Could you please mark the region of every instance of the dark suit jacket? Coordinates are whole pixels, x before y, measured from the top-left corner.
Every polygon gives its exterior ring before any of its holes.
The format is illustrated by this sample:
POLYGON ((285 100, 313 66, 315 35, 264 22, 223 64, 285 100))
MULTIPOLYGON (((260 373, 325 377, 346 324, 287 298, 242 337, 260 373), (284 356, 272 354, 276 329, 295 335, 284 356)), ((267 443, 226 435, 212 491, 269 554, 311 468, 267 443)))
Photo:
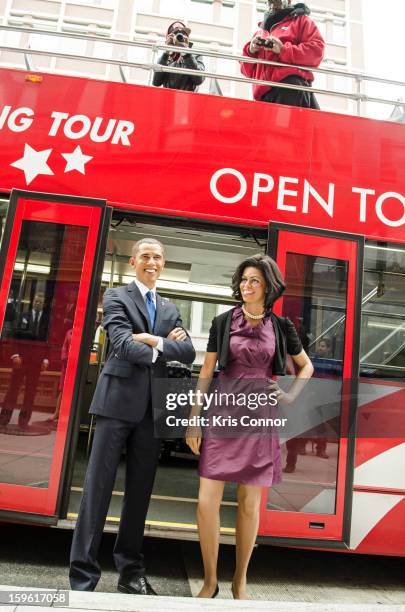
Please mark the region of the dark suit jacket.
POLYGON ((176 305, 156 294, 156 315, 155 328, 152 332, 145 302, 135 282, 129 285, 106 290, 103 302, 103 326, 107 331, 110 347, 106 362, 99 378, 89 413, 125 420, 136 423, 141 421, 150 403, 158 409, 159 393, 152 380, 167 377, 166 361, 174 360, 191 364, 195 358, 195 352, 190 337, 181 342, 169 340, 165 337, 176 327, 182 327, 182 322, 176 305), (134 342, 131 334, 143 332, 153 333, 163 338, 163 351, 153 365, 152 363, 153 349, 142 342, 134 342))
MULTIPOLYGON (((303 347, 293 323, 288 317, 279 317, 272 312, 271 319, 274 326, 276 350, 273 363, 273 373, 277 375, 285 375, 286 371, 286 361, 287 353, 291 355, 296 355, 300 353, 303 347)), ((219 315, 213 319, 210 331, 207 349, 208 352, 217 352, 218 356, 218 365, 221 370, 227 365, 231 322, 234 308, 226 312, 219 315)))
POLYGON ((31 310, 30 310, 19 315, 12 328, 2 340, 0 348, 0 361, 4 367, 10 367, 10 359, 12 355, 19 354, 23 361, 23 365, 38 368, 41 366, 43 359, 50 358, 49 353, 50 351, 47 342, 49 322, 49 311, 43 311, 36 330, 34 330, 34 321, 31 310))
POLYGON ((13 337, 17 339, 27 340, 44 341, 47 339, 49 317, 49 313, 46 311, 42 311, 39 323, 36 330, 34 327, 34 319, 32 309, 27 312, 25 312, 20 315, 13 331, 13 337))

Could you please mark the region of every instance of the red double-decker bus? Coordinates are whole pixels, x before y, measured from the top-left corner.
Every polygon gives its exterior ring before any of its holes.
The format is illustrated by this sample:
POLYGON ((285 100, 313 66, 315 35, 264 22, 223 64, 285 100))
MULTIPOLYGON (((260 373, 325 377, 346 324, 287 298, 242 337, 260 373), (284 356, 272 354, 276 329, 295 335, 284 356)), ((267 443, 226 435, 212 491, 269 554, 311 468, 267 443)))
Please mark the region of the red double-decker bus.
MULTIPOLYGON (((10 69, 0 69, 0 179, 2 228, 0 306, 0 520, 74 527, 94 424, 86 414, 105 353, 105 337, 101 325, 101 300, 104 288, 132 281, 128 261, 133 242, 144 236, 158 237, 167 247, 167 263, 157 290, 175 301, 198 350, 192 374, 199 373, 212 317, 231 306, 230 278, 237 264, 250 254, 267 250, 277 261, 287 281, 287 291, 276 308, 293 319, 323 385, 332 384, 337 413, 332 421, 320 411, 318 424, 323 427, 322 441, 303 428, 297 440, 283 440, 283 461, 294 455, 282 483, 263 492, 258 542, 388 555, 405 554, 405 305, 405 127, 394 123, 215 96, 10 69), (42 314, 35 335, 29 333, 35 300, 40 301, 42 314)), ((196 538, 195 512, 198 482, 195 462, 180 445, 164 447, 147 521, 147 531, 159 537, 196 538)), ((221 540, 232 542, 236 509, 235 487, 227 484, 222 509, 221 540)), ((107 522, 112 529, 118 522, 124 474, 119 471, 107 522)))

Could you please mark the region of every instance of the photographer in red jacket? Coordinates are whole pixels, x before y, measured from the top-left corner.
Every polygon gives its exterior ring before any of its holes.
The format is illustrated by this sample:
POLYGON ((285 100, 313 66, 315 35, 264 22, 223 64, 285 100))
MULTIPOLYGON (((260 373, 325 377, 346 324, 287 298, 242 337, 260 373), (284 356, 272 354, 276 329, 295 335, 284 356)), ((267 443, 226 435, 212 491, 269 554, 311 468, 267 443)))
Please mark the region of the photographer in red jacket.
MULTIPOLYGON (((318 67, 324 56, 325 43, 315 23, 309 16, 311 10, 303 3, 291 4, 291 0, 268 0, 268 9, 259 30, 255 33, 251 41, 246 44, 243 50, 244 56, 288 64, 318 67)), ((314 77, 312 72, 293 67, 241 62, 241 71, 246 77, 310 87, 314 77)), ((302 91, 264 85, 253 85, 254 99, 268 102, 320 109, 315 97, 311 91, 302 91)))

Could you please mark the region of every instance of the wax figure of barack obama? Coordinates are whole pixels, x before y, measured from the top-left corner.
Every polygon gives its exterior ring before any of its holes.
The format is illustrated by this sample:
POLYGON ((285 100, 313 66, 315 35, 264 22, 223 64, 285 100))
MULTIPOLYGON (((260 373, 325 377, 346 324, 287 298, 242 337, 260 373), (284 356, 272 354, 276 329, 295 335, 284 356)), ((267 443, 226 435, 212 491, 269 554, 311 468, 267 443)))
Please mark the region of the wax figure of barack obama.
POLYGON ((164 266, 164 246, 155 239, 145 238, 134 244, 130 263, 137 277, 130 285, 106 290, 103 302, 103 325, 108 334, 109 350, 105 365, 98 381, 90 412, 97 415, 93 445, 85 480, 82 500, 77 523, 73 538, 70 559, 70 588, 77 590, 94 590, 101 574, 97 556, 118 466, 123 451, 126 447, 126 468, 125 489, 119 529, 114 549, 114 559, 119 574, 118 590, 127 593, 156 595, 147 579, 141 551, 146 516, 152 490, 159 454, 160 440, 154 437, 153 416, 154 400, 153 379, 167 377, 166 361, 173 360, 190 363, 195 359, 195 352, 190 338, 182 328, 181 318, 175 305, 156 294, 156 282, 164 266))

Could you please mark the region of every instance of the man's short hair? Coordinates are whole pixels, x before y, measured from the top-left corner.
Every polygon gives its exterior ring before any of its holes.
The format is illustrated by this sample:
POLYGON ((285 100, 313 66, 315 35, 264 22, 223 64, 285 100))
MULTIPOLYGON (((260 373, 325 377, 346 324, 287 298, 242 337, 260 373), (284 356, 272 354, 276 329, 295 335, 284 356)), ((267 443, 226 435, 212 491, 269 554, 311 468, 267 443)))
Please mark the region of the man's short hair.
POLYGON ((134 244, 132 248, 132 257, 135 257, 141 245, 146 244, 159 245, 162 250, 163 256, 165 256, 165 248, 163 244, 158 240, 154 238, 150 238, 146 237, 141 239, 134 243, 134 244))

